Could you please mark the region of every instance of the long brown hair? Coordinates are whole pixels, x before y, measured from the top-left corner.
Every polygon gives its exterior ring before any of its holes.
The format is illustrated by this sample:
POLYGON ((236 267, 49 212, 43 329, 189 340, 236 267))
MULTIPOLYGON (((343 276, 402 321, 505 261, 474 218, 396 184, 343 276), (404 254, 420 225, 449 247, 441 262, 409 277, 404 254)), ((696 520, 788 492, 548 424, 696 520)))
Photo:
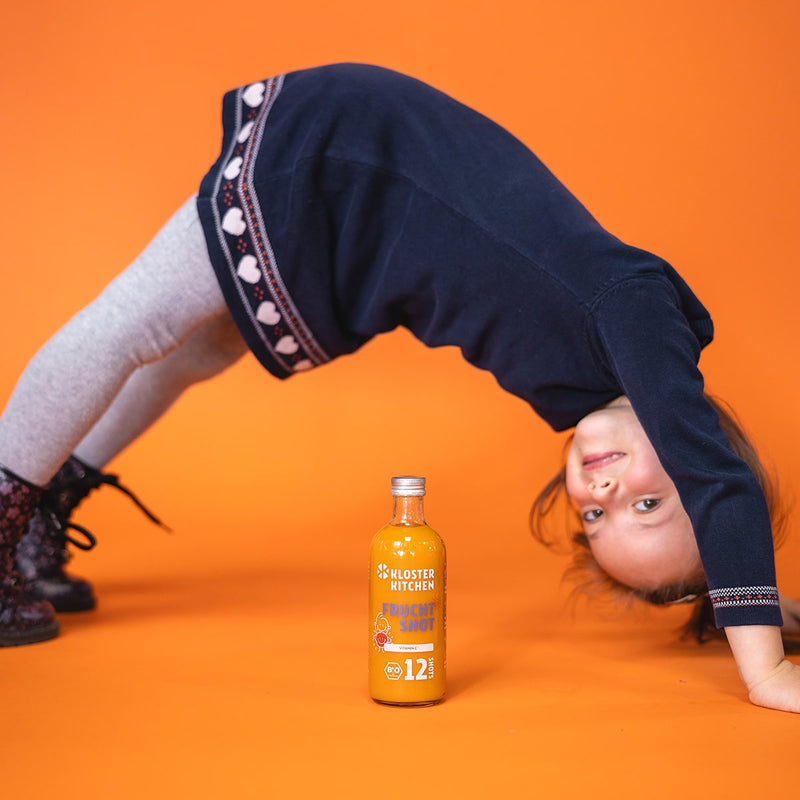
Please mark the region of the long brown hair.
MULTIPOLYGON (((566 542, 572 560, 565 573, 565 577, 576 582, 576 590, 595 598, 601 597, 629 604, 633 600, 640 600, 650 604, 663 605, 679 602, 692 602, 692 612, 682 631, 682 638, 695 638, 699 643, 718 636, 705 576, 701 573, 671 585, 663 586, 651 591, 634 589, 614 579, 601 568, 593 556, 586 536, 581 529, 580 519, 566 492, 566 469, 564 465, 540 492, 532 506, 529 519, 531 532, 540 543, 553 550, 563 549, 566 542)), ((754 446, 730 406, 719 399, 706 395, 706 399, 717 412, 721 429, 726 434, 735 453, 747 463, 757 479, 765 495, 772 524, 773 536, 776 547, 781 543, 787 516, 775 477, 765 468, 754 446)), ((571 441, 571 437, 565 444, 564 459, 571 441)))

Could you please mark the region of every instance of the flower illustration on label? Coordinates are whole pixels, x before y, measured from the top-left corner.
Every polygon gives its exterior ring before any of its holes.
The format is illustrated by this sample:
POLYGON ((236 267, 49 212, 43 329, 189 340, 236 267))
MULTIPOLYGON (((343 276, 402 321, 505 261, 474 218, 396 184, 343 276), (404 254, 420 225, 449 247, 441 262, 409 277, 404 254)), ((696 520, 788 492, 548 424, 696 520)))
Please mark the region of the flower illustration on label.
POLYGON ((386 645, 392 642, 390 634, 391 627, 388 621, 381 612, 377 614, 375 621, 373 635, 373 642, 377 649, 383 651, 386 645))

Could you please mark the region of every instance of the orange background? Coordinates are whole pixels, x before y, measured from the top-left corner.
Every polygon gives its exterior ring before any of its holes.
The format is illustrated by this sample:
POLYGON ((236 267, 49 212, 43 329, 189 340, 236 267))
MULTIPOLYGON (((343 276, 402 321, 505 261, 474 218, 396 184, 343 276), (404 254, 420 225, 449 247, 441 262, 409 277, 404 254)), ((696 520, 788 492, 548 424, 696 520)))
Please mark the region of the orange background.
MULTIPOLYGON (((111 466, 175 529, 171 537, 152 527, 120 496, 106 489, 81 508, 76 518, 102 537, 100 547, 73 563, 96 584, 101 604, 95 613, 62 618, 63 635, 55 642, 0 652, 0 795, 38 797, 57 790, 60 797, 450 797, 705 796, 709 790, 735 798, 795 787, 800 718, 749 706, 725 646, 680 644, 673 635, 686 610, 605 615, 581 603, 569 614, 559 576, 564 564, 531 542, 525 525, 530 499, 552 471, 563 440, 452 350, 429 351, 401 331, 372 342, 358 354, 281 384, 248 359, 218 380, 191 391, 171 414, 111 466), (389 517, 388 477, 409 471, 429 477, 428 518, 449 547, 449 697, 440 707, 413 711, 378 707, 366 698, 366 555, 370 537, 389 517)), ((498 120, 532 147, 612 232, 670 259, 713 312, 718 338, 702 358, 710 389, 734 403, 792 494, 800 479, 796 326, 797 314, 798 113, 800 6, 793 0, 678 0, 666 4, 631 0, 437 0, 219 4, 156 0, 45 0, 7 5, 0 27, 3 217, 0 392, 4 398, 35 349, 136 255, 170 213, 193 191, 219 149, 219 96, 228 88, 290 69, 341 60, 376 62, 425 79, 498 120)), ((799 543, 791 540, 778 556, 782 589, 800 594, 799 543)))

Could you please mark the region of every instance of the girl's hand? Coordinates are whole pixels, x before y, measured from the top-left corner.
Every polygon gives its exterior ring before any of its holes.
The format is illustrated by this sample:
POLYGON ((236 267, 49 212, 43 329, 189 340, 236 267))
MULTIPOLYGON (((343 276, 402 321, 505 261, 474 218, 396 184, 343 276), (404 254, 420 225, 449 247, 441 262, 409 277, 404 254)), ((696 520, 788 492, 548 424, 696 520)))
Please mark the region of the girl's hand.
POLYGON ((760 626, 728 626, 725 631, 735 659, 739 673, 747 688, 751 702, 757 705, 778 710, 800 713, 800 668, 785 659, 780 627, 760 626))
POLYGON ((764 678, 759 682, 749 687, 749 698, 754 704, 768 708, 796 713, 800 713, 800 667, 784 659, 773 671, 769 676, 764 678))

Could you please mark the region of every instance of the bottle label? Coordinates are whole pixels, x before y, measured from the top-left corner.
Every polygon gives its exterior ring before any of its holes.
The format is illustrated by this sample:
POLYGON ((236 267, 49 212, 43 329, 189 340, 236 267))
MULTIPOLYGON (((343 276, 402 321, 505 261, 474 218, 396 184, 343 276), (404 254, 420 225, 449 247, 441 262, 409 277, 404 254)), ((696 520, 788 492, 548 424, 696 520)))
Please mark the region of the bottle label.
POLYGON ((444 691, 444 569, 431 566, 416 568, 392 567, 383 560, 373 566, 371 641, 374 696, 389 702, 418 702, 441 697, 444 691))
POLYGON ((446 554, 444 544, 436 532, 425 524, 390 524, 376 533, 370 546, 369 615, 369 687, 372 698, 380 702, 401 705, 426 705, 439 702, 444 697, 446 677, 446 554))

